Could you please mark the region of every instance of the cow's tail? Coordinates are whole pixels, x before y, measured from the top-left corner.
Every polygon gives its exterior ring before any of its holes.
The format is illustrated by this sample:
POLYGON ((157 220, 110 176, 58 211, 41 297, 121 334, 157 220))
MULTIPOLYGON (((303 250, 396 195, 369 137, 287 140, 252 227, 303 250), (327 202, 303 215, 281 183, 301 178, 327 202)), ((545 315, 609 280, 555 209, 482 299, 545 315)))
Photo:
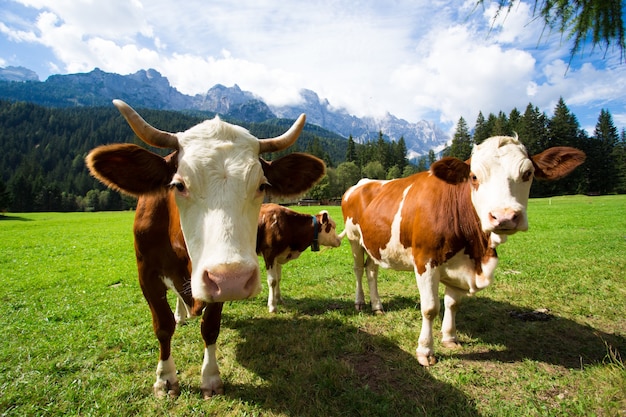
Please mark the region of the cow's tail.
POLYGON ((339 234, 338 235, 339 239, 342 240, 345 236, 347 232, 347 230, 345 229, 339 234))

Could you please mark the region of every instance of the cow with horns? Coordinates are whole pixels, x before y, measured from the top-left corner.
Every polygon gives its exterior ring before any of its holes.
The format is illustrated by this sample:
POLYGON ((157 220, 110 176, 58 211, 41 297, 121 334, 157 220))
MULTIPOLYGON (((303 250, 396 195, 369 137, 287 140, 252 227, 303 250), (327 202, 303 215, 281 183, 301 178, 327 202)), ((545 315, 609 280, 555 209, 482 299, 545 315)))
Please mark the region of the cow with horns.
POLYGON ((259 140, 243 128, 223 122, 218 117, 203 122, 183 132, 171 133, 154 128, 124 102, 115 99, 114 104, 140 139, 150 145, 174 150, 168 156, 162 157, 134 144, 116 144, 101 146, 91 151, 86 159, 87 166, 94 176, 111 188, 138 197, 134 226, 135 246, 139 283, 152 314, 153 329, 161 347, 153 389, 157 396, 178 396, 180 391, 176 368, 171 352, 171 340, 177 323, 166 298, 166 291, 172 288, 183 301, 190 315, 202 315, 201 332, 205 345, 201 376, 201 390, 205 398, 224 392, 216 357, 216 342, 220 329, 222 308, 225 301, 246 299, 260 292, 260 273, 256 245, 257 222, 264 195, 287 196, 303 193, 322 177, 325 171, 324 162, 310 155, 294 153, 270 162, 260 158, 260 154, 286 149, 296 141, 305 124, 305 116, 301 115, 287 132, 276 138, 259 140))
POLYGON ((416 352, 419 363, 425 366, 434 364, 432 325, 439 312, 438 289, 440 283, 445 284, 444 311, 442 326, 443 346, 457 347, 455 316, 462 297, 485 288, 492 282, 497 262, 496 247, 505 242, 508 236, 529 229, 526 210, 532 179, 555 180, 567 175, 584 161, 585 153, 571 147, 554 147, 530 157, 518 137, 493 137, 474 147, 470 160, 464 162, 456 158, 446 157, 432 164, 429 171, 415 174, 406 178, 385 181, 364 179, 346 191, 342 199, 342 210, 345 223, 344 233, 351 245, 357 286, 355 303, 358 310, 364 307, 362 276, 365 269, 369 286, 371 308, 378 313, 384 311, 377 290, 378 267, 415 272, 423 320, 416 352))

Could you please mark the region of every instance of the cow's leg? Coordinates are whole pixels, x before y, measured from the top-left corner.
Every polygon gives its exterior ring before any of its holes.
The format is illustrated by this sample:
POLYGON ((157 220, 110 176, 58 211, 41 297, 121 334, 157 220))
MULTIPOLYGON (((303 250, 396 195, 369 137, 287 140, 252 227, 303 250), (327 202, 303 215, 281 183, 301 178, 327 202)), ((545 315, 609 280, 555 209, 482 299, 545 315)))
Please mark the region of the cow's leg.
POLYGON ((275 313, 277 310, 277 304, 282 304, 282 299, 280 291, 280 281, 281 279, 282 265, 275 259, 273 265, 267 269, 267 277, 269 294, 268 295, 268 301, 267 305, 270 313, 275 313))
POLYGON ((364 270, 364 249, 360 244, 358 240, 350 240, 350 242, 353 258, 353 268, 355 275, 356 280, 355 301, 355 309, 358 311, 362 311, 365 305, 365 300, 364 293, 362 285, 362 278, 364 270))
POLYGON ((444 303, 445 309, 442 324, 442 345, 448 348, 457 348, 461 346, 457 343, 456 328, 455 318, 461 301, 465 293, 454 288, 446 287, 444 299, 444 303))
POLYGON ((384 312, 381 300, 380 299, 377 288, 377 278, 379 267, 369 256, 366 262, 366 270, 370 295, 370 300, 372 311, 376 314, 383 314, 384 312))
POLYGON ((176 325, 176 321, 171 309, 167 301, 167 287, 159 278, 157 274, 149 276, 139 267, 140 279, 140 285, 144 295, 149 305, 152 315, 153 330, 159 342, 160 353, 156 373, 156 381, 153 386, 154 394, 158 397, 162 397, 166 396, 175 397, 180 394, 180 389, 175 366, 171 353, 171 339, 175 331, 176 325))
POLYGON ((177 296, 176 309, 174 314, 177 325, 180 326, 185 325, 186 321, 191 315, 189 311, 189 307, 188 307, 180 296, 177 296))
POLYGON ((205 343, 204 358, 201 373, 201 389, 204 399, 209 399, 215 394, 223 394, 224 390, 223 383, 221 379, 216 356, 216 342, 219 335, 221 323, 221 316, 223 303, 210 303, 205 308, 201 323, 201 331, 203 339, 205 343))
POLYGON ((426 271, 421 275, 416 271, 416 279, 419 292, 422 317, 422 324, 416 352, 417 358, 419 363, 424 366, 434 365, 436 361, 433 349, 433 336, 432 332, 433 322, 439 313, 438 287, 439 281, 438 269, 427 266, 426 271))

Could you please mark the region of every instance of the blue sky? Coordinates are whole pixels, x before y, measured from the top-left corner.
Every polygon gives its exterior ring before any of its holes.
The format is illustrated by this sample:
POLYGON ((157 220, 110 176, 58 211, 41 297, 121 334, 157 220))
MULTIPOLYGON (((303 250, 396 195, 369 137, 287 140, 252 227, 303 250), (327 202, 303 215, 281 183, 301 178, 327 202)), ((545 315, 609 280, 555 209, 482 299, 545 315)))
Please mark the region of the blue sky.
POLYGON ((321 98, 358 116, 382 116, 387 112, 412 122, 430 120, 451 131, 462 116, 472 128, 479 111, 486 115, 516 108, 523 112, 529 101, 550 116, 560 96, 591 135, 601 109, 609 110, 618 129, 626 128, 626 63, 619 63, 619 50, 604 51, 587 46, 573 60, 568 70, 570 42, 559 34, 546 31, 541 20, 532 18, 531 3, 519 2, 508 15, 495 19, 495 2, 476 7, 475 1, 399 0, 311 0, 304 2, 289 0, 188 0, 184 1, 142 0, 0 0, 0 67, 23 66, 34 70, 43 81, 51 74, 88 72, 97 67, 104 71, 127 74, 152 67, 168 78, 171 84, 185 94, 200 94, 219 83, 253 92, 271 104, 288 104, 298 101, 300 88, 315 90, 321 98))

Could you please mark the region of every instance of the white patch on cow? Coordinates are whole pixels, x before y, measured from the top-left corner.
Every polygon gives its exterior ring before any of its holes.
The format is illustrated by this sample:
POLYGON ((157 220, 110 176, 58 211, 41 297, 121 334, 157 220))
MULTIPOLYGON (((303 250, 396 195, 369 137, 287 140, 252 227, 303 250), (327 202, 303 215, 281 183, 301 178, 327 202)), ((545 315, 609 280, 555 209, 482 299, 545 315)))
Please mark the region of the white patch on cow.
POLYGON ((498 246, 505 243, 507 241, 508 237, 507 235, 502 235, 494 233, 491 233, 489 242, 489 246, 494 249, 498 246))
POLYGON ((156 381, 153 386, 154 394, 160 397, 167 395, 169 390, 173 387, 178 385, 178 381, 176 373, 176 367, 174 363, 173 358, 170 356, 167 360, 163 361, 161 359, 158 363, 156 373, 156 381))
POLYGON ((280 289, 280 285, 282 266, 275 258, 274 264, 270 266, 267 270, 268 294, 268 309, 270 313, 276 313, 278 304, 282 303, 282 298, 280 289))
POLYGON ((201 389, 205 396, 205 397, 210 396, 214 393, 217 394, 223 394, 224 390, 222 381, 217 363, 216 352, 216 345, 213 344, 206 347, 204 351, 204 357, 201 372, 201 389))
POLYGON ((492 283, 496 268, 498 264, 498 257, 489 257, 486 263, 481 263, 482 269, 482 273, 476 276, 476 287, 479 291, 487 287, 492 283))
POLYGON ((477 189, 472 188, 471 198, 480 220, 483 231, 488 232, 496 231, 500 233, 509 234, 519 231, 524 231, 528 229, 528 223, 526 210, 534 169, 532 163, 524 146, 517 138, 502 136, 490 138, 474 147, 471 159, 471 173, 476 176, 478 183, 477 189), (509 213, 516 213, 518 217, 515 227, 504 227, 505 230, 498 231, 498 226, 493 224, 493 215, 501 214, 505 216, 509 213))
POLYGON ((491 284, 498 261, 498 257, 489 257, 486 263, 482 263, 482 274, 476 274, 474 261, 462 250, 458 252, 444 264, 440 266, 440 276, 441 282, 447 286, 466 291, 469 296, 476 292, 485 288, 491 284))
POLYGON ((362 179, 358 181, 355 185, 351 187, 344 193, 343 198, 344 201, 347 201, 354 190, 367 183, 371 182, 380 181, 367 178, 362 178, 362 179))
POLYGON ((391 237, 385 248, 380 250, 380 260, 376 261, 384 268, 398 270, 414 270, 414 261, 411 247, 405 248, 400 241, 402 218, 402 209, 408 193, 412 186, 411 184, 403 192, 402 198, 399 205, 398 210, 395 215, 391 227, 391 237))
POLYGON ((359 240, 362 246, 361 238, 362 234, 359 225, 355 223, 353 217, 347 217, 345 221, 344 230, 343 232, 347 238, 351 241, 359 240))
POLYGON ((174 314, 177 325, 183 325, 189 317, 191 317, 190 307, 184 302, 180 294, 176 289, 172 280, 168 277, 162 276, 161 279, 168 289, 173 291, 177 297, 176 309, 174 314))
POLYGON ((281 253, 276 256, 276 261, 280 264, 284 264, 288 262, 289 261, 296 259, 300 256, 302 252, 298 251, 290 250, 292 249, 288 248, 281 253))
POLYGON ((194 297, 209 301, 220 301, 224 299, 240 299, 254 296, 260 292, 259 267, 256 247, 257 220, 263 196, 258 190, 259 185, 265 180, 259 159, 259 141, 245 129, 224 123, 217 118, 202 123, 182 133, 177 134, 180 146, 177 176, 183 181, 186 187, 186 194, 176 193, 177 203, 180 213, 181 225, 193 266, 191 285, 194 297), (211 274, 211 283, 206 278, 207 272, 211 274))

